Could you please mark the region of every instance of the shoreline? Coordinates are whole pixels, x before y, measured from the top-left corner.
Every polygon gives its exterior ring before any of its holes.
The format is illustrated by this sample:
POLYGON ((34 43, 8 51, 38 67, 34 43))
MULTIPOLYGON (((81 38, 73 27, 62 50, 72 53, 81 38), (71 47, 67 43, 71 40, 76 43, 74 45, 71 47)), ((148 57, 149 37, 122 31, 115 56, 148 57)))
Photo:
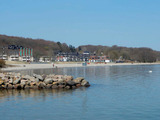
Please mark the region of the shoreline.
POLYGON ((94 64, 96 63, 87 64, 87 66, 82 66, 82 63, 76 63, 68 64, 70 63, 66 64, 62 64, 64 63, 58 64, 54 64, 54 66, 53 68, 53 64, 49 63, 51 64, 8 64, 12 66, 12 67, 9 67, 0 69, 2 72, 5 71, 3 72, 8 71, 16 71, 23 70, 38 69, 45 69, 58 68, 73 67, 85 67, 100 66, 119 66, 134 65, 159 65, 160 63, 108 63, 106 64, 102 63, 94 64), (16 67, 13 67, 14 65, 16 67))

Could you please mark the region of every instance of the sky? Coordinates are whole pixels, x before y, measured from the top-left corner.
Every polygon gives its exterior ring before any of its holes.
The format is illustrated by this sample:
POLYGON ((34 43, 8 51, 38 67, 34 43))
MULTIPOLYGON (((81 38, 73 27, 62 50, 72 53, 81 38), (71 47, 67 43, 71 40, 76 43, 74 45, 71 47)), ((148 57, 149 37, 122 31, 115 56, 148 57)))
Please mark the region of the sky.
POLYGON ((147 47, 160 51, 160 0, 0 0, 0 34, 3 34, 11 36, 16 36, 36 39, 39 38, 52 41, 64 43, 77 47, 80 45, 98 45, 111 46, 115 45, 129 47, 147 47))

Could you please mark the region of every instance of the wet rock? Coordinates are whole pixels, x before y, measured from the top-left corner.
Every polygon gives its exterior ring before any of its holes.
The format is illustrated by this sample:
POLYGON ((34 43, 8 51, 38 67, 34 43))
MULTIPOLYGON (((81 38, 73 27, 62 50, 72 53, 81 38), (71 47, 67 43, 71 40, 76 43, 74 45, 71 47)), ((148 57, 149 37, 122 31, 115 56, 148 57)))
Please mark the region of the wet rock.
POLYGON ((65 81, 67 82, 68 81, 72 81, 73 79, 73 77, 71 76, 64 76, 65 81))
POLYGON ((76 89, 76 86, 73 86, 70 88, 75 89, 76 89))
POLYGON ((30 86, 36 86, 36 82, 32 82, 31 81, 30 86))
POLYGON ((43 81, 44 80, 42 76, 41 75, 33 74, 33 77, 37 78, 39 81, 43 81))
POLYGON ((31 86, 27 85, 23 88, 26 89, 31 89, 31 86))
POLYGON ((44 79, 48 76, 44 74, 42 76, 43 80, 46 80, 44 79))
POLYGON ((58 88, 65 88, 65 85, 58 85, 58 88))
POLYGON ((11 84, 13 84, 13 79, 10 79, 8 82, 11 84))
POLYGON ((63 79, 64 76, 62 75, 54 75, 54 77, 52 78, 59 79, 63 79))
POLYGON ((90 85, 88 81, 84 80, 81 82, 81 84, 82 86, 89 87, 90 85))
POLYGON ((82 83, 81 82, 85 79, 83 77, 80 77, 73 80, 76 84, 82 83))
POLYGON ((57 83, 58 82, 64 82, 64 79, 58 79, 57 83))
POLYGON ((4 85, 0 85, 0 89, 5 89, 5 86, 4 85))
POLYGON ((42 82, 41 81, 38 85, 39 90, 40 89, 42 89, 46 88, 46 84, 42 82))
POLYGON ((0 73, 0 77, 1 79, 5 77, 6 76, 2 73, 0 73))
POLYGON ((38 86, 32 86, 33 89, 38 89, 38 86))
POLYGON ((67 83, 65 82, 58 82, 58 85, 65 85, 65 87, 67 83))
POLYGON ((47 90, 48 89, 51 89, 52 88, 52 84, 50 84, 46 85, 47 90))
POLYGON ((31 76, 27 75, 26 75, 22 77, 24 80, 30 80, 31 76))
POLYGON ((52 84, 53 82, 54 81, 50 78, 46 78, 44 81, 45 84, 52 84))
POLYGON ((21 80, 20 84, 22 85, 26 85, 28 81, 29 80, 21 80))
POLYGON ((68 84, 66 85, 73 86, 76 84, 74 81, 67 81, 66 83, 68 84))
POLYGON ((35 79, 34 77, 30 77, 29 81, 30 80, 32 82, 37 82, 38 81, 39 83, 39 79, 37 78, 35 79))
POLYGON ((82 85, 80 84, 76 84, 76 87, 80 87, 82 85))
POLYGON ((7 89, 14 89, 15 88, 14 85, 10 84, 8 84, 7 89))
POLYGON ((4 85, 4 80, 0 79, 0 85, 4 85))
POLYGON ((21 89, 25 89, 26 84, 25 86, 25 84, 21 84, 21 89))
POLYGON ((18 78, 14 81, 13 82, 14 86, 15 84, 19 84, 21 79, 22 78, 18 78))
POLYGON ((57 89, 59 87, 56 85, 52 85, 51 89, 52 88, 53 89, 57 89))
POLYGON ((55 85, 59 85, 59 83, 58 82, 54 82, 51 84, 55 85))
POLYGON ((69 86, 65 86, 65 89, 71 89, 71 87, 69 86))
POLYGON ((15 87, 13 88, 17 89, 21 89, 21 85, 19 84, 17 84, 13 86, 15 87))
POLYGON ((35 78, 34 82, 35 81, 36 82, 40 82, 38 78, 35 78))

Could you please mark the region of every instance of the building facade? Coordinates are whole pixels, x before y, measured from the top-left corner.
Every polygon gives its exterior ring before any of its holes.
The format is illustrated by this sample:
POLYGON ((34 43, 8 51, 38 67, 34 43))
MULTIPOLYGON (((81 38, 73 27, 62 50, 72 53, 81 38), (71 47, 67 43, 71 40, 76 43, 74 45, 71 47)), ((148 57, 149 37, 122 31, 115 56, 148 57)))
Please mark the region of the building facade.
POLYGON ((21 61, 32 62, 34 60, 33 57, 33 49, 31 48, 25 48, 21 46, 11 45, 7 46, 9 47, 3 47, 1 52, 0 55, 0 59, 11 61, 21 61))

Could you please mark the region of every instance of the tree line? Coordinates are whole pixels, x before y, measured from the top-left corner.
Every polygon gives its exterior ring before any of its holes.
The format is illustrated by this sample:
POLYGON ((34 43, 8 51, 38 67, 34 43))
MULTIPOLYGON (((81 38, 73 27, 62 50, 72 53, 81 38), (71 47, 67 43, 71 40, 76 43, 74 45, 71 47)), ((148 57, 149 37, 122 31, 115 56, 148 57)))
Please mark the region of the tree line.
POLYGON ((103 46, 99 45, 95 46, 96 45, 89 45, 81 46, 77 47, 77 48, 72 45, 68 45, 65 43, 50 41, 42 39, 36 39, 19 37, 3 35, 0 35, 0 54, 2 51, 1 47, 2 48, 3 46, 14 45, 18 45, 23 46, 27 48, 33 48, 33 52, 34 58, 38 58, 37 59, 41 56, 53 56, 58 52, 75 52, 82 53, 85 51, 87 51, 98 56, 107 56, 114 61, 120 58, 120 57, 124 59, 124 60, 128 60, 142 62, 154 62, 158 60, 160 60, 160 51, 156 51, 149 48, 130 48, 117 46, 115 45, 111 47, 107 46, 103 46))
POLYGON ((123 60, 127 60, 141 62, 155 62, 159 60, 160 60, 160 52, 158 51, 153 50, 150 48, 144 48, 146 47, 138 48, 134 48, 120 47, 115 45, 111 47, 105 46, 99 46, 88 45, 84 46, 79 46, 78 49, 82 51, 88 51, 100 56, 105 55, 107 56, 114 61, 120 58, 120 56, 123 60))

